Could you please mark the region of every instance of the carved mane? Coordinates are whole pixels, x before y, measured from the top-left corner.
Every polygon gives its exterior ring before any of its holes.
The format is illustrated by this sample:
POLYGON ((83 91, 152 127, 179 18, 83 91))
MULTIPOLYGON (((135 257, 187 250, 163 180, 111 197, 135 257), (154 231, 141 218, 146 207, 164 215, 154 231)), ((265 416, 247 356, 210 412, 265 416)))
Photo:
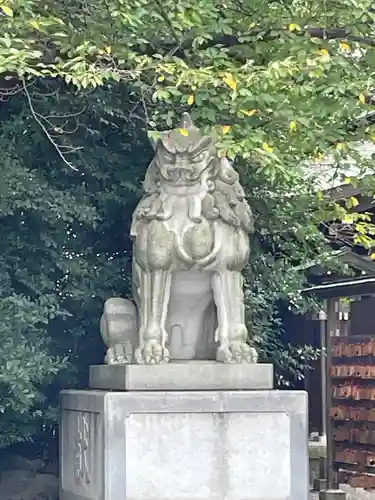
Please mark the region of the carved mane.
POLYGON ((138 224, 153 220, 168 220, 173 214, 173 207, 178 195, 167 195, 164 188, 166 184, 178 186, 173 181, 173 175, 180 175, 179 167, 173 167, 183 161, 188 165, 185 169, 193 180, 191 182, 202 186, 202 192, 187 194, 189 205, 189 217, 197 223, 203 217, 208 220, 220 219, 225 223, 249 233, 253 231, 253 216, 240 183, 238 174, 231 165, 227 158, 219 158, 212 137, 204 136, 193 124, 189 115, 184 114, 180 128, 155 134, 152 140, 156 154, 147 170, 143 185, 145 192, 134 213, 131 231, 132 237, 137 235, 138 224))

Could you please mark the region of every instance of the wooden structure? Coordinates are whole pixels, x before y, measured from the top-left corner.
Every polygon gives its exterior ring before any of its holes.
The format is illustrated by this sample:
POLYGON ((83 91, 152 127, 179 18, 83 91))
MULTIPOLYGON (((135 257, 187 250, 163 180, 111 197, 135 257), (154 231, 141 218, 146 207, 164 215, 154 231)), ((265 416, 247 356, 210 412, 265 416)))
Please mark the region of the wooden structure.
MULTIPOLYGON (((311 345, 316 349, 324 349, 325 345, 326 313, 312 315, 294 315, 286 306, 282 310, 283 328, 286 333, 286 342, 311 345)), ((309 433, 317 433, 325 439, 326 434, 324 420, 322 416, 324 412, 324 389, 325 385, 323 360, 311 361, 312 370, 305 373, 305 378, 297 383, 295 388, 306 390, 309 394, 309 433)), ((337 311, 341 336, 354 332, 365 335, 375 334, 375 316, 372 320, 372 309, 375 313, 375 306, 368 300, 360 300, 352 303, 348 312, 346 306, 342 307, 337 311)), ((366 257, 356 254, 349 250, 336 251, 335 257, 341 264, 346 265, 355 273, 355 280, 365 278, 375 277, 375 261, 366 257)), ((307 272, 312 294, 317 285, 322 285, 328 290, 332 284, 347 283, 351 281, 317 266, 311 265, 307 272)))
MULTIPOLYGON (((375 489, 375 262, 368 257, 368 251, 356 243, 351 225, 347 225, 342 221, 331 221, 323 231, 337 255, 356 275, 348 280, 311 264, 308 275, 311 288, 304 290, 305 294, 314 294, 325 300, 325 307, 314 321, 306 317, 303 331, 310 333, 310 343, 303 334, 304 341, 322 349, 321 367, 307 376, 305 388, 310 394, 310 430, 317 430, 327 441, 327 452, 326 471, 327 489, 333 488, 335 479, 348 481, 354 486, 375 489), (342 253, 343 244, 347 247, 342 253)), ((336 184, 333 171, 332 183, 325 191, 339 204, 355 195, 359 203, 351 211, 372 214, 372 221, 375 221, 375 207, 374 198, 363 192, 359 185, 336 184)), ((359 148, 361 157, 371 157, 374 146, 363 142, 359 148)), ((326 162, 321 164, 321 176, 323 180, 332 173, 332 165, 326 162)), ((356 162, 348 170, 348 177, 358 177, 356 162)), ((371 171, 364 174, 371 177, 371 171)))
POLYGON ((305 290, 304 293, 313 294, 326 300, 326 304, 322 342, 324 367, 322 375, 323 411, 323 426, 327 436, 327 461, 326 472, 327 488, 331 489, 336 481, 347 482, 356 487, 375 488, 375 274, 365 275, 350 279, 329 280, 305 290), (347 311, 343 313, 343 297, 347 311))

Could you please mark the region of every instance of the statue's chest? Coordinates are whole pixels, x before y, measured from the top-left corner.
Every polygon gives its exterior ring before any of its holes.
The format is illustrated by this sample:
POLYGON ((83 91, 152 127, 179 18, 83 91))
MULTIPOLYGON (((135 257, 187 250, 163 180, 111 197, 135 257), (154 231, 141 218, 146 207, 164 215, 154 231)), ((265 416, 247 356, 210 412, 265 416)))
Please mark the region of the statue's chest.
POLYGON ((197 218, 192 221, 191 206, 181 203, 178 210, 174 210, 173 214, 171 218, 163 222, 165 229, 174 233, 176 237, 175 242, 194 262, 204 258, 212 252, 215 240, 215 231, 213 223, 202 217, 197 218))
POLYGON ((196 193, 186 196, 161 196, 161 205, 160 216, 149 223, 149 225, 144 226, 144 230, 148 230, 157 231, 158 235, 157 242, 170 242, 170 255, 175 264, 182 263, 189 268, 198 264, 203 259, 210 255, 213 250, 215 242, 215 227, 213 222, 206 219, 202 214, 201 197, 196 193))

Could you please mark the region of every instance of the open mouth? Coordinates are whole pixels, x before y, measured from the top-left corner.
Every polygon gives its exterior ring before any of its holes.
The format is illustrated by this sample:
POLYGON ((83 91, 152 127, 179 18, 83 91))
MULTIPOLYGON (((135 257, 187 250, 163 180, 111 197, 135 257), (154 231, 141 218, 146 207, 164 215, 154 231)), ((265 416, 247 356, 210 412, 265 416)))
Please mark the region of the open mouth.
POLYGON ((183 172, 176 170, 172 171, 169 171, 165 177, 168 182, 173 183, 177 185, 196 183, 199 178, 199 175, 197 175, 193 172, 191 171, 187 172, 187 171, 183 172))
POLYGON ((175 181, 174 180, 174 184, 179 186, 184 185, 191 185, 196 183, 197 181, 197 179, 192 179, 180 178, 175 181))

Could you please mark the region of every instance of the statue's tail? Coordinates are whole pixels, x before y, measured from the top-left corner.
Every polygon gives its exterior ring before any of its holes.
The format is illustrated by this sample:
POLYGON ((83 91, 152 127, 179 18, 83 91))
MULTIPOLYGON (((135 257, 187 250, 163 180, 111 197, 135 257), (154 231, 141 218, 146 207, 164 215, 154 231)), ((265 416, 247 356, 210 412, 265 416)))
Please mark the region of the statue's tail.
POLYGON ((107 346, 109 348, 117 344, 121 344, 127 341, 135 342, 133 338, 136 334, 137 330, 138 314, 135 305, 129 300, 117 297, 106 300, 100 322, 100 330, 103 341, 107 346))

